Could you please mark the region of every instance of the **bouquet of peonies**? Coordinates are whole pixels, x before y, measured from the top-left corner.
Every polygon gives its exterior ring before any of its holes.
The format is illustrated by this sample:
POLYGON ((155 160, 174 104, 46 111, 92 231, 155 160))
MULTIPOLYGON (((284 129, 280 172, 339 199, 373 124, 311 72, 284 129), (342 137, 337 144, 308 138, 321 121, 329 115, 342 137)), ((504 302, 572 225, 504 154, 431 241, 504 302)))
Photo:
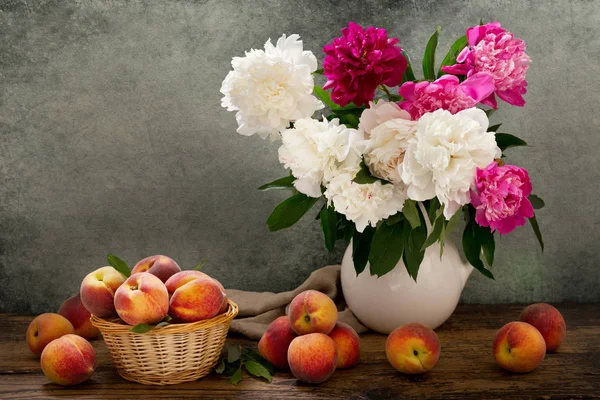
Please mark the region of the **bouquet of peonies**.
POLYGON ((504 162, 504 152, 511 147, 527 145, 526 141, 507 133, 498 133, 501 124, 490 125, 489 118, 497 107, 497 97, 511 105, 524 106, 530 57, 525 52, 526 44, 495 22, 467 28, 465 35, 455 41, 436 72, 435 53, 440 31, 439 27, 427 43, 422 64, 424 79, 416 79, 408 54, 381 28, 360 26, 350 22, 340 36, 324 47, 323 69, 319 69, 313 52, 304 50, 298 35, 282 36, 274 46, 268 39, 263 50, 252 50, 243 57, 233 57, 232 68, 222 84, 222 106, 236 113, 239 134, 282 140, 278 158, 291 175, 262 186, 260 190, 289 189, 294 193, 274 209, 267 222, 270 230, 275 231, 292 226, 323 197, 319 216, 326 246, 331 252, 337 239, 352 240, 355 269, 360 274, 369 261, 371 274, 380 276, 391 271, 401 259, 415 281, 426 248, 439 241, 442 253, 445 239, 463 216, 466 223, 462 239, 465 257, 480 272, 491 279, 495 248, 494 233, 506 234, 529 221, 542 248, 544 243, 533 210, 543 206, 543 201, 533 193, 527 170, 504 162), (323 74, 328 80, 322 87, 314 84, 314 76, 323 74), (328 115, 313 119, 313 113, 329 107, 328 115))

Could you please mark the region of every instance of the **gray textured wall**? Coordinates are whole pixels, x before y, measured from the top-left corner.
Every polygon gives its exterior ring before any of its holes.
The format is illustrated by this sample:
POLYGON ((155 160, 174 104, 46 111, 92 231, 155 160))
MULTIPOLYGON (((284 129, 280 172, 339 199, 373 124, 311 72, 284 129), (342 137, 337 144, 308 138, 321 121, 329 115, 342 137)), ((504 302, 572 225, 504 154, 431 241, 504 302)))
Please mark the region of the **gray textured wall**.
POLYGON ((548 250, 542 256, 528 225, 498 242, 495 283, 474 273, 464 293, 463 302, 598 301, 600 277, 598 187, 599 116, 597 110, 600 87, 600 14, 598 1, 361 1, 122 1, 51 1, 3 0, 0 9, 0 311, 37 312, 55 309, 65 297, 75 291, 85 272, 105 264, 105 253, 112 252, 131 262, 153 253, 165 253, 189 268, 205 255, 211 260, 205 269, 231 288, 280 291, 290 289, 316 268, 340 260, 341 248, 331 255, 324 250, 318 225, 309 217, 289 231, 269 234, 264 221, 285 193, 259 193, 255 187, 286 174, 277 162, 276 144, 235 134, 235 116, 220 107, 219 85, 229 69, 230 58, 283 33, 299 33, 322 62, 321 49, 349 20, 386 27, 419 62, 425 43, 437 24, 443 25, 440 53, 472 23, 495 18, 528 42, 528 52, 534 61, 528 76, 530 87, 525 110, 503 106, 493 119, 533 144, 529 148, 511 150, 509 160, 530 170, 537 193, 546 199, 547 208, 538 214, 548 250))

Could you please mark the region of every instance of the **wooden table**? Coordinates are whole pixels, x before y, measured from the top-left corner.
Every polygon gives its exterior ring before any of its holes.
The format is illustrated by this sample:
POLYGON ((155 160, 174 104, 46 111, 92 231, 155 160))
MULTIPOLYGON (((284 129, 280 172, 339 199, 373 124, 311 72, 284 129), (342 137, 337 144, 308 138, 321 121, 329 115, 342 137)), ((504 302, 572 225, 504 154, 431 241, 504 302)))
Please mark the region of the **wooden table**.
MULTIPOLYGON (((442 344, 442 353, 438 364, 433 371, 419 376, 407 376, 396 372, 387 362, 384 350, 386 336, 372 333, 361 336, 361 363, 354 368, 336 371, 331 379, 318 386, 305 385, 296 381, 290 373, 276 373, 272 385, 246 376, 238 386, 231 385, 226 377, 213 374, 196 382, 171 386, 146 386, 126 381, 119 376, 111 363, 108 352, 102 340, 92 341, 98 356, 98 370, 91 380, 79 386, 65 388, 50 383, 41 372, 38 359, 29 352, 25 340, 25 331, 32 318, 27 316, 0 314, 0 399, 32 399, 55 398, 90 399, 132 399, 141 398, 164 399, 198 398, 209 399, 316 399, 320 398, 379 399, 443 398, 452 399, 581 399, 600 398, 600 307, 596 304, 580 305, 564 304, 558 306, 565 318, 567 325, 566 341, 556 354, 549 354, 536 370, 527 374, 514 374, 503 370, 496 365, 491 349, 493 335, 502 325, 518 318, 523 305, 461 305, 447 323, 437 330, 442 344)), ((255 345, 252 341, 239 337, 227 339, 232 343, 255 345)))

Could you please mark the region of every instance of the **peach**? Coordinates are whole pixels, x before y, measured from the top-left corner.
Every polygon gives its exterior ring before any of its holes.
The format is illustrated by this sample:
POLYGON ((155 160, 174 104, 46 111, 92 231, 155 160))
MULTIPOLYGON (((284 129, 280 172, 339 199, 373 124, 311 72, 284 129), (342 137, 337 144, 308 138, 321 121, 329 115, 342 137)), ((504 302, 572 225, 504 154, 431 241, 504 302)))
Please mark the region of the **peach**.
POLYGON ((171 295, 180 287, 193 280, 198 279, 207 279, 211 280, 218 286, 221 291, 223 295, 223 302, 220 308, 217 313, 217 315, 224 313, 228 310, 229 305, 225 290, 222 284, 217 280, 202 272, 194 270, 185 270, 187 271, 182 271, 172 276, 166 283, 167 289, 170 295, 171 295))
POLYGON ((297 337, 296 333, 292 330, 288 316, 281 316, 273 321, 269 326, 261 338, 258 344, 258 349, 261 355, 277 368, 282 369, 289 369, 289 366, 287 358, 289 345, 293 339, 297 337))
POLYGON ((83 382, 89 379, 95 370, 96 364, 96 359, 95 350, 87 340, 77 335, 72 334, 68 334, 49 343, 44 350, 41 356, 41 366, 44 373, 49 380, 60 385, 75 385, 83 382))
POLYGON ((320 383, 326 381, 332 375, 336 368, 338 359, 337 349, 334 340, 322 333, 312 333, 296 337, 290 344, 288 351, 288 362, 292 373, 298 380, 309 383, 320 383))
POLYGON ((543 336, 534 326, 524 322, 510 322, 502 327, 496 334, 493 343, 493 350, 495 358, 499 365, 505 369, 514 372, 529 372, 536 368, 541 362, 545 355, 546 347, 543 336))
MULTIPOLYGON (((193 322, 211 318, 217 315, 222 308, 225 296, 219 285, 212 278, 196 278, 188 281, 179 286, 168 284, 169 288, 175 290, 171 293, 169 315, 177 321, 184 322, 193 322)), ((175 274, 171 279, 176 278, 175 274)))
POLYGON ((53 313, 45 313, 34 318, 27 329, 26 338, 28 346, 33 353, 39 356, 47 345, 52 341, 64 335, 74 333, 74 327, 66 318, 61 315, 53 313))
POLYGON ((114 298, 114 294, 121 284, 125 281, 125 277, 119 272, 112 267, 107 266, 98 269, 87 275, 82 282, 80 289, 80 297, 84 306, 90 313, 99 317, 110 317, 115 315, 114 298))
POLYGON ((338 359, 337 368, 340 369, 348 368, 354 366, 359 361, 360 345, 360 340, 358 335, 352 327, 344 322, 338 321, 329 335, 334 341, 336 344, 338 355, 338 359))
POLYGON ((520 317, 520 321, 528 323, 534 326, 542 335, 545 341, 547 352, 553 352, 557 350, 564 340, 566 332, 566 324, 560 312, 554 307, 548 304, 542 303, 539 303, 530 305, 524 309, 520 317))
POLYGON ((79 293, 64 301, 57 313, 69 320, 75 329, 74 333, 87 339, 93 339, 99 335, 99 330, 90 322, 91 313, 86 309, 81 301, 80 295, 79 293))
POLYGON ((117 313, 122 320, 131 325, 135 325, 143 323, 148 324, 155 324, 164 319, 169 311, 169 298, 167 290, 163 282, 157 277, 149 273, 142 272, 131 275, 116 291, 114 299, 114 303, 117 313))
POLYGON ((312 333, 318 333, 329 334, 334 327, 337 321, 337 309, 335 303, 326 295, 320 292, 313 290, 307 290, 297 295, 290 304, 288 312, 292 328, 298 335, 302 335, 312 333))
POLYGON ((181 269, 177 263, 172 259, 163 255, 154 255, 141 260, 133 267, 132 274, 143 272, 148 272, 156 276, 164 283, 173 275, 181 271, 181 269))
POLYGON ((439 359, 441 347, 439 339, 436 333, 430 328, 418 323, 409 323, 398 328, 389 335, 386 342, 386 355, 391 365, 397 370, 405 374, 419 374, 429 371, 434 368, 439 359))

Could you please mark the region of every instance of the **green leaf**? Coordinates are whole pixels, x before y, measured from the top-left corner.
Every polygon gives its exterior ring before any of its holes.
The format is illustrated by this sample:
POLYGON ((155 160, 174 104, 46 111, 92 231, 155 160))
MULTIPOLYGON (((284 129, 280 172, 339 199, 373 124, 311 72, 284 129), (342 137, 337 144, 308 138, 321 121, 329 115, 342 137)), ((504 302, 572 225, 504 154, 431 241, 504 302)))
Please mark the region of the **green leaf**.
POLYGON ((166 321, 163 321, 159 323, 154 327, 157 328, 158 328, 170 325, 170 322, 166 321))
POLYGON ((537 239, 541 247, 542 253, 544 250, 544 244, 541 231, 536 218, 535 213, 533 217, 528 220, 531 224, 537 239))
POLYGON ((404 215, 402 212, 398 212, 385 220, 385 223, 388 225, 393 225, 402 221, 403 221, 404 217, 404 215))
POLYGON ((450 234, 456 227, 457 226, 462 214, 463 210, 461 207, 451 218, 448 222, 446 226, 445 231, 446 236, 450 234))
POLYGON ((275 372, 275 369, 273 365, 255 350, 253 348, 245 347, 242 350, 242 360, 245 362, 249 360, 255 361, 264 367, 273 376, 275 372))
POLYGON ((281 189, 295 189, 293 182, 295 181, 295 177, 290 175, 276 180, 266 184, 259 187, 258 190, 263 191, 274 189, 280 190, 281 189))
POLYGON ((237 385, 242 379, 242 368, 241 363, 239 367, 231 376, 230 379, 230 383, 234 385, 237 385))
POLYGON ((381 224, 377 229, 373 238, 369 255, 370 271, 371 275, 381 276, 391 271, 399 261, 404 249, 405 242, 404 238, 407 222, 404 224, 397 224, 393 225, 381 224))
POLYGON ((545 206, 545 202, 538 196, 534 194, 529 195, 529 199, 534 209, 541 209, 545 206))
POLYGON ((339 110, 333 109, 333 115, 338 118, 339 118, 340 122, 348 127, 357 129, 359 124, 361 115, 365 108, 358 108, 348 109, 344 108, 339 110))
POLYGON ((215 372, 219 374, 222 374, 224 372, 225 368, 225 360, 223 359, 222 358, 219 364, 215 369, 215 372))
POLYGON ((420 265, 424 257, 425 252, 423 246, 427 237, 426 231, 424 226, 421 226, 415 229, 410 230, 410 225, 407 220, 405 223, 405 245, 403 259, 407 271, 412 278, 416 281, 420 265))
POLYGON ((368 184, 373 183, 381 179, 372 176, 370 171, 366 165, 365 164, 363 159, 360 164, 360 169, 356 175, 353 180, 353 182, 360 184, 368 184))
POLYGON ((429 204, 427 210, 428 216, 432 224, 435 221, 437 212, 440 210, 440 203, 437 197, 435 197, 429 201, 429 204))
POLYGON ((156 327, 156 325, 152 325, 141 323, 142 324, 138 324, 130 329, 130 331, 136 333, 141 334, 146 333, 150 331, 156 327))
POLYGON ((201 270, 204 266, 208 260, 208 258, 204 257, 197 266, 193 268, 193 269, 197 271, 201 270))
POLYGON ((332 101, 329 92, 328 92, 321 87, 317 85, 314 85, 313 91, 316 97, 320 99, 323 103, 331 109, 340 108, 337 104, 332 101))
POLYGON ((373 239, 375 232, 375 227, 367 226, 362 233, 355 231, 353 237, 353 261, 355 269, 357 275, 363 272, 368 261, 369 256, 371 249, 373 239))
POLYGON ((497 132, 497 131, 502 124, 497 124, 495 125, 489 126, 487 130, 489 132, 497 132))
POLYGON ((513 147, 522 146, 526 146, 527 142, 513 135, 505 133, 496 133, 495 136, 496 142, 499 148, 503 151, 509 148, 513 147))
POLYGON ((325 69, 321 68, 316 70, 311 74, 315 74, 322 75, 324 74, 324 70, 325 69))
POLYGON ((402 55, 406 58, 407 63, 407 67, 403 75, 402 82, 403 83, 407 81, 415 81, 416 79, 413 71, 411 59, 409 55, 406 51, 402 51, 402 55))
POLYGON ((324 234, 324 239, 326 248, 331 252, 334 248, 337 237, 337 216, 335 210, 331 207, 323 207, 320 213, 320 224, 324 234))
POLYGON ((228 363, 232 363, 240 359, 241 355, 241 350, 239 345, 231 345, 227 347, 227 361, 228 363))
POLYGON ((126 277, 128 277, 132 274, 126 262, 121 259, 115 255, 107 254, 107 260, 110 265, 119 272, 126 277))
POLYGON ((422 64, 425 81, 426 80, 432 81, 435 80, 435 53, 438 41, 441 28, 439 25, 436 30, 427 43, 422 64))
POLYGON ((309 197, 302 193, 298 193, 287 199, 275 207, 275 208, 267 220, 267 224, 270 231, 276 231, 290 227, 300 220, 314 205, 317 202, 318 198, 309 197))
POLYGON ((264 367, 260 364, 254 361, 250 360, 243 363, 247 371, 251 374, 257 377, 261 377, 265 378, 270 384, 272 381, 272 376, 270 372, 264 367))
POLYGON ((488 116, 488 119, 498 110, 496 109, 491 108, 491 109, 484 110, 484 113, 485 111, 487 118, 488 116))
POLYGON ((463 250, 466 257, 470 264, 485 276, 489 278, 494 279, 492 272, 485 267, 481 259, 481 244, 477 237, 475 225, 476 223, 472 217, 467 224, 463 233, 462 243, 463 245, 463 250))
POLYGON ((455 64, 458 56, 462 50, 466 47, 468 43, 466 36, 466 34, 458 39, 451 45, 450 49, 445 57, 442 62, 438 71, 438 78, 446 73, 442 71, 442 67, 446 66, 450 66, 455 64))
POLYGON ((493 265, 495 248, 495 242, 493 234, 489 227, 482 227, 476 224, 474 225, 475 233, 476 237, 481 246, 482 251, 484 256, 487 263, 490 267, 493 265))
POLYGON ((421 250, 424 250, 439 240, 441 233, 444 226, 444 220, 445 220, 443 216, 440 216, 435 219, 431 233, 427 237, 422 246, 421 250))
POLYGON ((421 221, 420 220, 419 212, 417 208, 416 201, 408 199, 405 202, 403 206, 402 212, 404 216, 409 222, 411 227, 414 229, 420 226, 421 221))

